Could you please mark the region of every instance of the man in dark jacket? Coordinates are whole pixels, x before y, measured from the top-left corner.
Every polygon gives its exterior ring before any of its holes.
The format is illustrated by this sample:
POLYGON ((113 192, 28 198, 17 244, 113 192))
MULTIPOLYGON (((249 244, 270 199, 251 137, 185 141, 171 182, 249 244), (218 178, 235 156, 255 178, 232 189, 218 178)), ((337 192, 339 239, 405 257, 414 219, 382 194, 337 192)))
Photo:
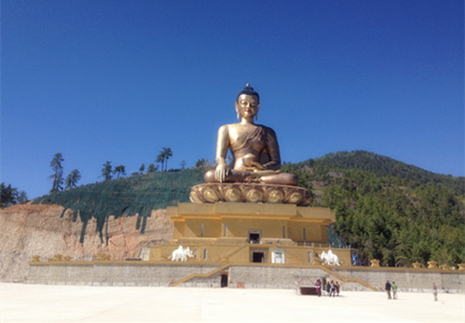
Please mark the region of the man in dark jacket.
POLYGON ((391 299, 391 285, 388 280, 385 285, 385 289, 387 293, 388 299, 388 300, 391 299))

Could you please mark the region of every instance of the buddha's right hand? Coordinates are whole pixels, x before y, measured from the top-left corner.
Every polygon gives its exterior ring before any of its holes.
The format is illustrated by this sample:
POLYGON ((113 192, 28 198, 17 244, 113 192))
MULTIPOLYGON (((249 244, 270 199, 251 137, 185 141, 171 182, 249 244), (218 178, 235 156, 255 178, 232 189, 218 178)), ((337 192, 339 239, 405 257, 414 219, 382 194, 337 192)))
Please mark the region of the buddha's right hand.
POLYGON ((218 164, 215 171, 215 179, 219 182, 221 183, 225 181, 226 177, 227 170, 227 166, 224 164, 218 164))
POLYGON ((261 164, 257 162, 252 162, 251 165, 252 166, 246 169, 252 171, 261 170, 266 170, 266 168, 261 164))

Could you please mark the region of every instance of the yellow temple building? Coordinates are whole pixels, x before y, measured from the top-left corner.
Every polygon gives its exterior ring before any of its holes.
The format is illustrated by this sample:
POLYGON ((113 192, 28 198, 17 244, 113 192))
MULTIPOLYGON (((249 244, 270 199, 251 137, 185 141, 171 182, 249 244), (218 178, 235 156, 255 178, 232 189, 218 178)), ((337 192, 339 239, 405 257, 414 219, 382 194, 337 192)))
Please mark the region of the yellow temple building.
MULTIPOLYGON (((231 264, 260 263, 296 265, 309 264, 320 264, 319 255, 330 248, 328 241, 327 229, 330 224, 335 222, 335 214, 329 208, 311 207, 299 207, 294 204, 254 203, 232 203, 225 202, 206 204, 181 203, 176 207, 168 207, 167 212, 174 225, 173 240, 165 244, 151 247, 150 254, 150 261, 166 261, 178 246, 189 247, 194 256, 188 259, 189 262, 227 262, 231 264)), ((343 264, 350 265, 350 249, 333 249, 343 264)))

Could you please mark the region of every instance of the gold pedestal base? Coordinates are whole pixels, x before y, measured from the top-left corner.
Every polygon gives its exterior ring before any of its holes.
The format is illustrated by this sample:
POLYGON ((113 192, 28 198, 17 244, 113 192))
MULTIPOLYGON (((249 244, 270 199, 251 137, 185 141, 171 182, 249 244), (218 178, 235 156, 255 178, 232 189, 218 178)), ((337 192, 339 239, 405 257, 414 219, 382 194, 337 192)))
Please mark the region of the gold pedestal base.
POLYGON ((300 206, 308 206, 311 201, 311 194, 307 190, 300 187, 281 185, 275 185, 256 183, 212 183, 197 185, 191 188, 190 198, 191 202, 200 204, 205 203, 230 202, 274 203, 293 204, 300 206))

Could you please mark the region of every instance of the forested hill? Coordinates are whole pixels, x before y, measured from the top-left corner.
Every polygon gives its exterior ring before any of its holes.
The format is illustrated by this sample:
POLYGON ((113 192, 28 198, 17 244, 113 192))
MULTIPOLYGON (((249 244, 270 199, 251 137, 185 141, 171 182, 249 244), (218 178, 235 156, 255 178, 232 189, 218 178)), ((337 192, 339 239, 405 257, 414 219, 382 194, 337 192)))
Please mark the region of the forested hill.
POLYGON ((453 177, 450 175, 444 175, 431 172, 412 165, 401 162, 394 159, 366 151, 359 151, 331 153, 317 159, 312 159, 296 164, 299 167, 307 167, 320 166, 327 170, 343 169, 348 170, 352 169, 370 172, 382 177, 396 177, 420 183, 438 183, 442 184, 453 191, 458 194, 465 194, 465 177, 453 177))
MULTIPOLYGON (((465 262, 465 178, 436 174, 389 158, 364 151, 332 153, 317 159, 311 159, 300 163, 283 165, 283 171, 298 174, 301 187, 308 188, 314 194, 313 206, 328 206, 336 212, 337 222, 334 228, 339 237, 353 248, 357 248, 365 261, 375 258, 381 260, 383 265, 401 265, 408 266, 415 261, 425 263, 432 259, 442 264, 454 265, 465 262)), ((203 174, 207 169, 192 169, 144 174, 91 184, 37 199, 35 203, 59 204, 78 213, 85 225, 92 216, 98 220, 98 229, 101 233, 110 215, 139 215, 138 226, 144 232, 146 217, 150 215, 150 210, 189 201, 190 187, 203 181, 203 174)), ((86 232, 84 224, 82 235, 86 232)))
POLYGON ((336 211, 337 222, 334 229, 347 244, 361 251, 363 259, 380 259, 384 265, 409 265, 415 261, 425 263, 431 259, 440 263, 453 265, 465 262, 465 178, 436 174, 389 158, 364 151, 332 153, 317 159, 313 159, 297 164, 285 164, 282 170, 295 173, 299 176, 300 185, 313 191, 314 197, 313 206, 327 206, 336 211))

